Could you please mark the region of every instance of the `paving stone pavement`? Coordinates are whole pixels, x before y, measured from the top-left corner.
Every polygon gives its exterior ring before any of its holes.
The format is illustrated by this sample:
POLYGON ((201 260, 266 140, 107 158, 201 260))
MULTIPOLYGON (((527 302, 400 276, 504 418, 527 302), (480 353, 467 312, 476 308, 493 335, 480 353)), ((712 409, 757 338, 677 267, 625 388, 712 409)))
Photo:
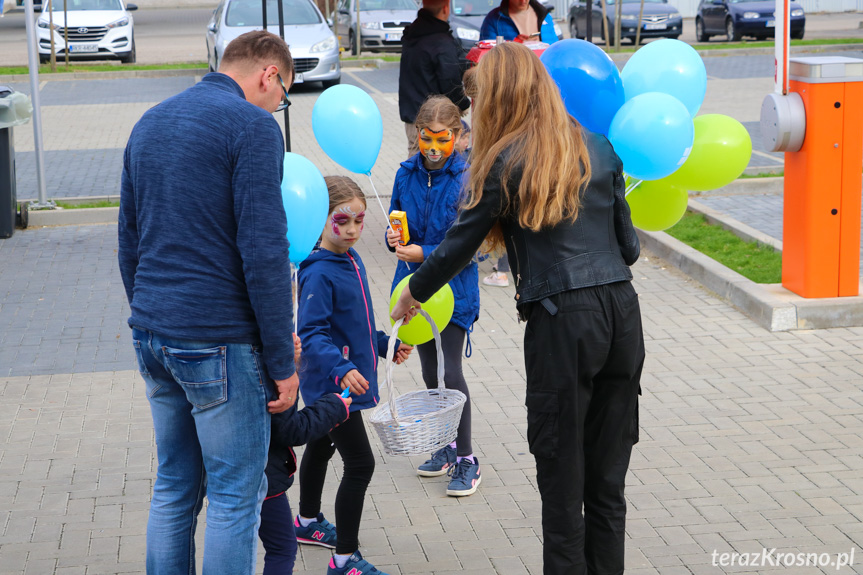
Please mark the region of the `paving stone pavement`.
MULTIPOLYGON (((633 269, 643 311, 647 351, 641 402, 641 440, 634 452, 628 481, 627 572, 636 575, 739 573, 863 573, 863 328, 769 333, 674 269, 646 252, 633 269), (778 553, 818 554, 828 565, 771 565, 778 553), (768 564, 728 565, 732 552, 765 555, 768 564), (840 554, 854 551, 854 565, 836 568, 840 554)), ((113 225, 28 229, 0 242, 0 575, 142 573, 146 518, 155 470, 155 447, 143 383, 137 373, 125 321, 128 313, 116 264, 116 232, 113 225)), ((472 335, 474 354, 463 363, 474 406, 474 439, 483 470, 483 483, 476 495, 458 500, 445 495, 446 478, 420 479, 413 469, 423 458, 389 458, 376 445, 377 467, 364 510, 361 549, 369 559, 390 574, 541 574, 540 512, 532 459, 525 440, 523 329, 514 316, 513 288, 481 287, 482 315, 472 335)), ((357 72, 345 76, 369 89, 384 114, 385 141, 373 178, 381 194, 388 190, 405 145, 393 93, 382 90, 386 77, 357 72)), ((383 327, 394 261, 382 244, 383 217, 370 197, 369 226, 358 248, 368 268, 378 324, 383 327)), ((293 149, 310 157, 325 173, 342 173, 319 150, 307 122, 316 93, 300 91, 292 96, 293 149)), ((81 150, 121 148, 125 131, 149 103, 115 104, 112 129, 79 134, 81 150)), ((323 549, 301 548, 296 574, 321 575, 330 554, 323 549)), ((417 358, 395 372, 397 394, 421 387, 417 358)), ((53 106, 73 127, 78 119, 99 118, 98 108, 53 106)), ((335 457, 327 480, 324 511, 330 516, 341 465, 335 457)), ((736 197, 724 208, 756 213, 758 204, 736 197)), ((765 199, 761 220, 776 223, 774 200, 765 199)), ((746 94, 760 90, 759 79, 739 80, 746 94)), ((725 90, 705 106, 719 107, 735 95, 725 90)), ((731 86, 718 79, 707 89, 731 86)), ((298 489, 288 492, 295 507, 298 489)))

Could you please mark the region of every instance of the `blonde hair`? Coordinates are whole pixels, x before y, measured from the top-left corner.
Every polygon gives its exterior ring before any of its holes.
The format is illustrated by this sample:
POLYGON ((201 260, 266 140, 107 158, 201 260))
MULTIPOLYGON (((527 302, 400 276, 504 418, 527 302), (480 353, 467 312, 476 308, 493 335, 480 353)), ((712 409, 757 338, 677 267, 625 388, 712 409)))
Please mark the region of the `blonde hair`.
POLYGON ((454 131, 456 138, 462 127, 460 109, 448 98, 441 95, 432 95, 423 103, 418 112, 414 123, 418 130, 426 128, 432 123, 439 123, 454 131))
MULTIPOLYGON (((497 46, 483 57, 472 76, 476 91, 473 115, 473 145, 466 208, 477 206, 482 197, 484 185, 493 164, 502 153, 508 152, 501 179, 503 192, 502 215, 511 214, 517 205, 519 226, 536 232, 566 220, 575 221, 579 213, 581 191, 590 179, 591 173, 588 151, 583 139, 581 126, 567 112, 556 85, 537 56, 530 49, 519 43, 509 42, 497 46), (508 180, 515 167, 521 167, 521 179, 517 190, 508 189, 508 180)), ((488 235, 486 247, 489 251, 503 246, 503 235, 497 224, 488 235)))
POLYGON ((367 205, 365 195, 359 186, 351 178, 344 176, 328 176, 324 178, 327 187, 329 196, 329 204, 328 213, 332 213, 337 206, 350 201, 355 198, 360 199, 365 207, 367 205))

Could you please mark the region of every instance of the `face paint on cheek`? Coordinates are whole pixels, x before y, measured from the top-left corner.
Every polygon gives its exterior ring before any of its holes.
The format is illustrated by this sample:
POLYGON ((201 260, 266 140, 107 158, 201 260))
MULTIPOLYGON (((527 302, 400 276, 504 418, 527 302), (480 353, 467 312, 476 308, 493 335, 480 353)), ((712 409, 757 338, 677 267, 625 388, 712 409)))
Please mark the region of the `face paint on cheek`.
POLYGON ((339 227, 335 220, 332 220, 331 225, 332 223, 332 234, 337 237, 341 235, 340 232, 339 227))
POLYGON ((429 156, 439 156, 444 159, 448 158, 452 155, 454 148, 453 130, 447 129, 436 132, 424 128, 419 131, 418 144, 422 155, 431 161, 439 161, 441 158, 433 158, 429 156))

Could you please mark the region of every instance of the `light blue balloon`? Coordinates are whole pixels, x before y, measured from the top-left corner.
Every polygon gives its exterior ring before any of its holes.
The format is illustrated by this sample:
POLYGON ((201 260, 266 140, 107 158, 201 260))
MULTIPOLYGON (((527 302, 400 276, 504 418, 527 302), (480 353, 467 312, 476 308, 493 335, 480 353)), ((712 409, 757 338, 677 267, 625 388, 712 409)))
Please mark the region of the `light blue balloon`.
POLYGON ((688 159, 694 140, 694 125, 687 109, 679 100, 665 93, 651 92, 635 96, 624 104, 612 120, 608 137, 622 161, 624 171, 632 177, 644 180, 656 180, 667 176, 676 171, 688 159))
POLYGON ((590 131, 606 135, 612 119, 625 100, 623 85, 617 67, 605 52, 590 42, 577 39, 566 39, 556 42, 544 51, 540 58, 559 88, 563 100, 569 114, 590 131))
POLYGON ((621 72, 626 100, 630 100, 636 96, 650 92, 661 92, 673 96, 682 102, 689 112, 691 117, 695 117, 703 102, 706 91, 707 75, 703 60, 694 48, 682 41, 673 39, 661 39, 652 42, 639 49, 629 60, 621 72))
POLYGON ((321 234, 327 220, 329 205, 329 197, 325 180, 316 166, 303 156, 293 153, 285 153, 284 172, 281 187, 283 203, 287 218, 287 236, 290 243, 290 261, 297 265, 310 254, 321 234))
POLYGON ((381 113, 373 100, 364 90, 354 86, 343 84, 326 89, 318 98, 312 110, 312 124, 313 132, 320 146, 329 157, 343 167, 355 173, 369 174, 376 161, 382 144, 383 128, 381 113))

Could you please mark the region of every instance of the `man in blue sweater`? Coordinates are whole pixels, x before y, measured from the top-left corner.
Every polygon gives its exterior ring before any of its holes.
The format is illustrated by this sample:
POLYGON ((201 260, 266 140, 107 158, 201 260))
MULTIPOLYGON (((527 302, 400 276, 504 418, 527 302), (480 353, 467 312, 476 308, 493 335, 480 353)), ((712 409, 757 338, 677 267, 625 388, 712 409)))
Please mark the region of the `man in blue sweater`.
POLYGON ((158 470, 149 514, 146 558, 148 575, 195 573, 195 527, 205 494, 209 501, 202 571, 208 575, 251 575, 255 571, 258 515, 267 487, 264 474, 270 437, 270 414, 287 410, 296 400, 298 381, 294 364, 292 301, 286 219, 280 192, 285 143, 272 113, 286 105, 287 91, 294 79, 293 61, 285 41, 266 31, 252 31, 234 40, 225 50, 219 72, 206 75, 200 83, 148 110, 134 128, 125 151, 119 222, 119 265, 131 310, 133 343, 150 402, 158 454, 158 470))

